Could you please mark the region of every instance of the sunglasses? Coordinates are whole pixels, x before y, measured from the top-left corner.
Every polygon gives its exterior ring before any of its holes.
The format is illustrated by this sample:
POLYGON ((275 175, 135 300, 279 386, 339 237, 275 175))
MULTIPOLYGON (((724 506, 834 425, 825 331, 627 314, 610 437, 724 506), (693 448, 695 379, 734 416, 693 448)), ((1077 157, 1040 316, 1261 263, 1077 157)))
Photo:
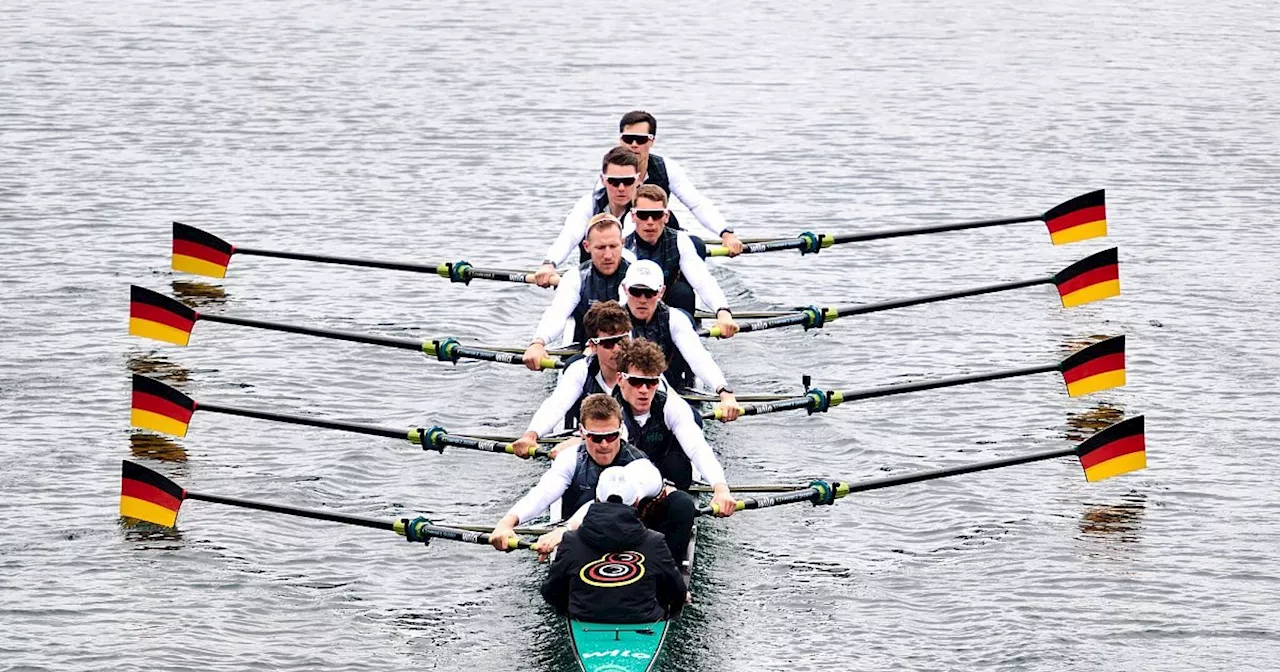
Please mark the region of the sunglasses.
POLYGON ((606 349, 613 349, 630 338, 630 334, 622 334, 613 336, 589 338, 588 342, 594 346, 606 349))
POLYGON ((643 221, 656 221, 661 219, 669 211, 666 209, 635 209, 632 212, 635 219, 643 221))
POLYGON ((649 143, 654 138, 654 134, 623 134, 620 136, 622 144, 629 144, 644 145, 649 143))
POLYGON ((658 290, 641 287, 631 287, 627 290, 629 295, 633 297, 649 299, 654 297, 658 294, 658 290))
POLYGON ((617 440, 620 436, 620 428, 609 432, 593 432, 582 429, 582 434, 586 439, 596 443, 609 443, 617 440))
POLYGON ((639 388, 644 387, 656 388, 660 382, 660 377, 653 377, 641 376, 624 373, 618 374, 626 380, 631 386, 639 388))
POLYGON ((621 176, 614 176, 602 175, 603 179, 611 186, 617 187, 620 186, 632 186, 637 180, 639 175, 621 176))

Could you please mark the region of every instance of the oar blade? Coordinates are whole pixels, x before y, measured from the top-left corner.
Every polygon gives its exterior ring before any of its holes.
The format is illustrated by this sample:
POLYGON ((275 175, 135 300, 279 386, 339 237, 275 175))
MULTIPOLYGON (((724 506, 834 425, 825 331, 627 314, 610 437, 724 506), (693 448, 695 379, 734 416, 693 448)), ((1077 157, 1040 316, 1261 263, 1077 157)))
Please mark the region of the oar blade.
POLYGON ((133 427, 180 437, 186 436, 190 419, 196 408, 196 403, 192 398, 173 388, 149 377, 134 374, 131 404, 131 423, 133 427))
POLYGON ((153 291, 135 285, 131 287, 130 307, 129 334, 166 342, 181 346, 186 346, 198 315, 196 311, 176 300, 153 291))
POLYGON ((1111 248, 1094 254, 1071 265, 1055 275, 1054 280, 1064 308, 1074 307, 1120 295, 1118 248, 1111 248))
POLYGON ((217 278, 224 278, 232 255, 235 251, 234 246, 222 239, 201 229, 180 223, 173 221, 172 269, 181 272, 217 278))
POLYGON ((1043 217, 1054 245, 1061 245, 1106 236, 1107 230, 1105 199, 1105 190, 1097 190, 1074 198, 1058 205, 1046 212, 1043 217))
POLYGON ((1126 382, 1125 355, 1125 336, 1116 336, 1093 344, 1074 353, 1062 361, 1059 366, 1070 396, 1077 397, 1112 388, 1124 386, 1126 382))
POLYGON ((180 506, 185 498, 185 490, 168 478, 139 464, 127 460, 123 461, 120 506, 120 517, 156 524, 166 527, 174 527, 180 506))
POLYGON ((1136 416, 1109 426, 1080 444, 1077 448, 1077 454, 1089 482, 1096 482, 1119 475, 1143 469, 1147 466, 1145 448, 1145 425, 1144 416, 1136 416))

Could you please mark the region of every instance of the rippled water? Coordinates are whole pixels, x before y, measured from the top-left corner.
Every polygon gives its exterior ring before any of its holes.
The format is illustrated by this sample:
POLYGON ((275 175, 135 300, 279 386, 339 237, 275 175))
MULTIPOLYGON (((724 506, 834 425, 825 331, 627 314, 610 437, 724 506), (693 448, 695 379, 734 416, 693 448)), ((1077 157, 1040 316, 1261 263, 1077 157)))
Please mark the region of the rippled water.
POLYGON ((123 531, 116 515, 120 459, 134 458, 197 490, 384 517, 419 511, 443 521, 493 522, 537 476, 541 465, 463 451, 426 455, 398 442, 200 413, 188 438, 172 441, 129 431, 128 372, 148 372, 203 400, 379 423, 506 431, 521 428, 552 380, 494 364, 444 365, 398 351, 201 323, 187 350, 142 341, 124 333, 129 283, 176 294, 207 311, 388 334, 521 344, 548 298, 535 289, 238 256, 227 281, 212 285, 168 271, 169 220, 188 221, 244 246, 511 267, 535 263, 610 142, 620 112, 642 106, 659 114, 659 151, 681 159, 744 235, 831 231, 1035 213, 1080 192, 1107 187, 1112 238, 1053 249, 1037 224, 725 261, 715 268, 736 304, 754 308, 881 300, 1044 274, 1113 243, 1121 246, 1124 297, 1066 312, 1041 288, 845 320, 820 331, 756 333, 712 346, 739 390, 796 390, 806 372, 826 387, 854 387, 1050 362, 1090 336, 1129 336, 1129 386, 1075 401, 1048 375, 842 406, 825 415, 775 414, 712 430, 733 482, 869 476, 1066 446, 1121 415, 1147 414, 1151 469, 1091 486, 1067 460, 854 496, 830 508, 786 507, 704 525, 695 605, 676 631, 667 670, 833 669, 1189 670, 1270 668, 1280 652, 1276 599, 1280 516, 1274 459, 1276 279, 1277 12, 1273 2, 885 3, 655 3, 623 7, 562 3, 66 2, 7 1, 0 10, 0 229, 4 235, 0 432, 7 465, 0 475, 0 669, 565 669, 568 656, 558 627, 535 593, 542 572, 533 560, 459 544, 408 545, 385 533, 189 502, 173 535, 123 531))

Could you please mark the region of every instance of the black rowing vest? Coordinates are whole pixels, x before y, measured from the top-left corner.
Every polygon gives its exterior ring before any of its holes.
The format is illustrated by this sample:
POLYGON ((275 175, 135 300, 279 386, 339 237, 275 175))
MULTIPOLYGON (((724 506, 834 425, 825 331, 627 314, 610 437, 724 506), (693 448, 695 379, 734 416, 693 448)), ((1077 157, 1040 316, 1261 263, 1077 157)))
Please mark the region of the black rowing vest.
POLYGON ((664 354, 668 367, 666 373, 668 381, 673 385, 680 388, 688 388, 693 386, 695 377, 673 340, 670 331, 671 308, 660 302, 648 322, 640 324, 632 314, 633 329, 632 334, 633 338, 644 338, 657 344, 664 354))
MULTIPOLYGON (((671 191, 667 169, 663 158, 650 153, 647 165, 645 184, 653 184, 662 188, 668 194, 668 208, 671 201, 675 198, 671 191)), ((701 258, 706 259, 708 255, 706 246, 701 237, 691 234, 691 239, 697 252, 701 258)), ((667 226, 672 229, 683 230, 674 212, 669 212, 669 216, 667 226)))
POLYGON ((679 233, 668 226, 664 228, 655 244, 649 244, 641 238, 634 232, 627 236, 624 242, 624 247, 633 251, 638 260, 650 260, 654 262, 662 269, 664 276, 664 284, 668 287, 673 287, 677 281, 681 279, 680 268, 679 233))
MULTIPOLYGON (((656 393, 651 405, 648 419, 643 426, 637 422, 632 411, 621 395, 620 390, 615 389, 615 395, 623 409, 623 421, 628 431, 629 439, 658 469, 664 479, 672 482, 678 489, 688 490, 692 483, 692 464, 674 434, 666 425, 664 412, 667 401, 667 393, 660 391, 656 393)), ((701 428, 702 421, 699 414, 693 413, 695 419, 701 428)))
POLYGON ((635 460, 645 458, 645 454, 626 440, 621 440, 619 452, 610 465, 602 466, 596 463, 589 454, 585 445, 579 447, 577 460, 573 476, 561 499, 561 515, 565 518, 573 515, 583 504, 594 501, 596 488, 600 475, 604 469, 613 466, 624 466, 635 460))
POLYGON ((608 394, 609 392, 602 387, 597 379, 600 369, 599 359, 594 356, 587 356, 587 379, 576 401, 565 417, 565 429, 571 429, 577 427, 579 423, 580 404, 588 395, 599 393, 608 394))
POLYGON ((629 262, 623 258, 615 272, 609 276, 602 275, 589 259, 581 264, 578 270, 581 281, 578 303, 572 314, 575 324, 575 342, 584 348, 587 339, 584 323, 585 314, 594 303, 609 300, 618 301, 621 283, 629 267, 629 262))
MULTIPOLYGON (((609 201, 606 188, 603 186, 592 193, 593 204, 592 217, 599 214, 609 211, 609 201)), ((580 253, 579 258, 580 262, 589 261, 590 255, 580 243, 579 248, 580 253)), ((624 209, 623 213, 619 220, 622 221, 631 210, 632 204, 629 203, 624 209)), ((589 230, 584 233, 584 242, 589 230)))

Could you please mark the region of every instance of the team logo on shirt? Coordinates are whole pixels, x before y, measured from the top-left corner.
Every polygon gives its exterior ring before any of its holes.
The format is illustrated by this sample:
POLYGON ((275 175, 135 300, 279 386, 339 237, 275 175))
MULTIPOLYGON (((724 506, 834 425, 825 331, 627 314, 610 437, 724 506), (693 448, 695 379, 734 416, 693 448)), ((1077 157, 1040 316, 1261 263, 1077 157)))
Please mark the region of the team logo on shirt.
POLYGON ((599 559, 588 564, 580 570, 579 577, 588 585, 605 588, 622 587, 634 583, 643 577, 645 573, 645 556, 639 552, 628 552, 607 553, 599 559))

